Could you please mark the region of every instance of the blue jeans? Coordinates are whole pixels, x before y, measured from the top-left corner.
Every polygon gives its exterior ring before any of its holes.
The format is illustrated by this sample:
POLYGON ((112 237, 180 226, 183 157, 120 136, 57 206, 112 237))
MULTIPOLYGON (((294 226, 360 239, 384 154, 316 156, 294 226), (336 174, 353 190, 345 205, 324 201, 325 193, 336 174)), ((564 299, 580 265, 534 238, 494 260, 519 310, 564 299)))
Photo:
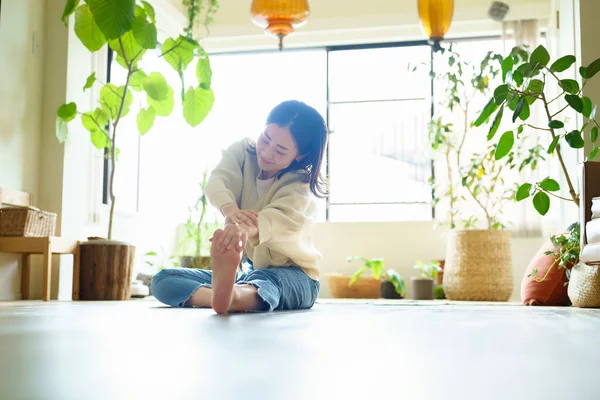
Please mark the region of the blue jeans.
MULTIPOLYGON (((320 283, 310 278, 299 268, 294 266, 288 267, 272 267, 264 269, 254 270, 250 264, 250 268, 239 274, 236 280, 236 284, 249 284, 256 287, 259 296, 263 302, 261 309, 253 311, 291 310, 300 309, 308 309, 313 306, 318 296, 320 288, 320 283)), ((212 277, 212 271, 196 269, 175 268, 162 270, 153 277, 151 285, 154 297, 161 302, 174 307, 191 307, 188 301, 192 294, 201 287, 211 287, 212 277)))

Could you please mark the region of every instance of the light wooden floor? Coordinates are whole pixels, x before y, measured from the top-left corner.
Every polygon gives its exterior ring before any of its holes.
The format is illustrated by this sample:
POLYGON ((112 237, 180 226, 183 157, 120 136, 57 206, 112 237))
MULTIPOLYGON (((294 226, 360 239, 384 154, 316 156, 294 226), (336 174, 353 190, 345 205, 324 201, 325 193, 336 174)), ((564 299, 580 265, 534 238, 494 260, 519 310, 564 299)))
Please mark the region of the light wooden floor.
POLYGON ((600 399, 600 311, 572 308, 535 308, 510 305, 374 302, 367 304, 324 301, 309 311, 265 314, 218 316, 208 310, 163 308, 159 303, 145 300, 115 303, 27 302, 0 302, 0 399, 106 400, 131 399, 267 399, 280 400, 303 399, 475 399, 479 400, 600 399))

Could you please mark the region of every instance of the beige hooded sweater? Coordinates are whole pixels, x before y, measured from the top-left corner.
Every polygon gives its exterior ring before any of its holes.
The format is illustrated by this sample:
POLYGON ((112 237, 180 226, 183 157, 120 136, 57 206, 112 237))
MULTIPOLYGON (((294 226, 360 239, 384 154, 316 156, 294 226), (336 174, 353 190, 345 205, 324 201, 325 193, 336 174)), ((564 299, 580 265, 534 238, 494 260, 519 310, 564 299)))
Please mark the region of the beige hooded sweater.
POLYGON ((276 178, 266 192, 260 197, 257 190, 257 180, 261 171, 255 156, 248 152, 250 140, 246 138, 235 143, 222 152, 222 158, 209 177, 205 190, 206 195, 211 204, 220 210, 226 204, 234 202, 241 209, 258 211, 258 225, 259 235, 249 240, 244 253, 252 262, 255 269, 295 265, 302 269, 311 279, 318 280, 320 275, 318 263, 322 256, 314 246, 311 231, 317 215, 316 198, 311 191, 308 183, 303 182, 306 173, 298 171, 287 172, 280 179, 276 178))

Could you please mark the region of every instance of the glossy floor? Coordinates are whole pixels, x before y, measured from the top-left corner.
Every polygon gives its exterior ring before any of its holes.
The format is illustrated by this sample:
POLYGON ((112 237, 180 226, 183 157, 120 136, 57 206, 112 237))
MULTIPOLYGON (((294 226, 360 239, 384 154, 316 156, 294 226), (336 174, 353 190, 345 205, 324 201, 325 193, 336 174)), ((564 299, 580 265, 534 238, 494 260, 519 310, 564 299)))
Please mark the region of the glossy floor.
POLYGON ((600 311, 572 308, 536 308, 511 305, 460 304, 407 302, 322 302, 309 311, 279 313, 218 316, 209 310, 163 308, 158 302, 146 301, 82 303, 60 302, 0 302, 0 399, 50 399, 55 400, 128 399, 388 399, 600 399, 600 311))

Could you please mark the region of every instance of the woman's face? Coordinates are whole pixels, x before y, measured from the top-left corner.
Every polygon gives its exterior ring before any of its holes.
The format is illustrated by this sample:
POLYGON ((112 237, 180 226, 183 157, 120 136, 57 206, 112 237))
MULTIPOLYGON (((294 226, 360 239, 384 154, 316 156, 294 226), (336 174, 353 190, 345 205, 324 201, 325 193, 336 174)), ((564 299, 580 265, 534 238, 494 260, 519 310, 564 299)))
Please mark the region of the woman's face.
POLYGON ((287 127, 282 127, 276 124, 267 124, 265 130, 260 136, 257 142, 256 149, 258 162, 259 166, 263 172, 261 178, 266 179, 273 177, 282 170, 288 167, 295 159, 299 159, 297 147, 291 133, 287 127))

